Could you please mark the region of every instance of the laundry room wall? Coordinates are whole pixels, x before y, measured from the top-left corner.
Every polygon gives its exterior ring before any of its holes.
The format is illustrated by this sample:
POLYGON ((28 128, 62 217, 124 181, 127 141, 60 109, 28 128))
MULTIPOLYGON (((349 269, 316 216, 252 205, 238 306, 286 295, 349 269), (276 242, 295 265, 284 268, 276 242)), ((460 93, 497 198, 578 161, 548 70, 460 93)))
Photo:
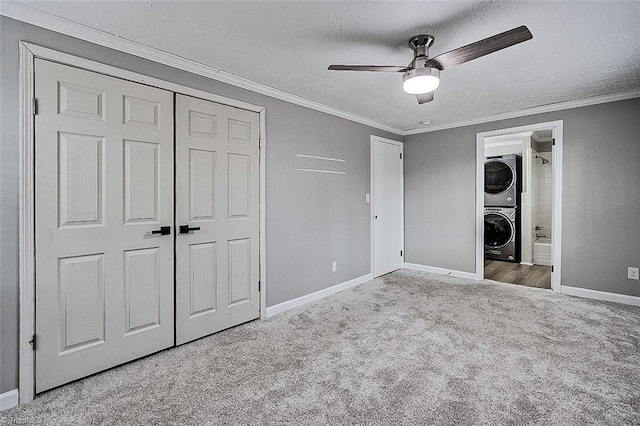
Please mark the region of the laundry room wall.
POLYGON ((640 145, 637 140, 640 133, 640 98, 625 100, 414 135, 405 136, 405 262, 475 273, 475 158, 477 133, 563 119, 564 127, 562 225, 562 285, 640 297, 638 281, 627 279, 627 266, 640 266, 640 145))
POLYGON ((523 148, 523 138, 519 138, 516 140, 510 141, 506 141, 494 144, 487 142, 487 139, 492 139, 488 137, 485 141, 485 157, 503 155, 514 154, 522 156, 523 148))
POLYGON ((543 228, 536 231, 536 234, 542 234, 547 238, 552 238, 552 152, 540 152, 535 154, 543 158, 549 162, 543 164, 540 159, 535 159, 535 170, 534 177, 536 181, 536 189, 534 207, 535 205, 535 215, 534 225, 543 228))
POLYGON ((398 140, 402 137, 374 128, 252 92, 93 44, 0 16, 0 38, 2 57, 0 64, 0 167, 1 171, 0 194, 0 394, 18 387, 18 179, 19 150, 18 73, 18 44, 20 40, 193 88, 266 107, 266 237, 267 305, 272 306, 370 273, 369 204, 365 203, 365 194, 369 192, 370 134, 398 140), (344 175, 300 172, 296 170, 297 154, 309 154, 344 159, 344 175), (337 261, 338 271, 331 273, 331 261, 337 261))

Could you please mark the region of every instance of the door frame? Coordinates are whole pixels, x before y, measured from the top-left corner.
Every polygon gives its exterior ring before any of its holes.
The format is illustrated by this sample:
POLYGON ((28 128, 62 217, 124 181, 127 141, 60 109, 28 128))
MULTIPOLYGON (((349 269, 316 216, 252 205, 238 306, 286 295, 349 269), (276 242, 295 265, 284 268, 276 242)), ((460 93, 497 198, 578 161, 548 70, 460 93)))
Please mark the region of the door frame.
POLYGON ((19 404, 33 400, 35 395, 35 360, 32 342, 35 332, 35 214, 34 206, 35 190, 33 175, 35 170, 34 154, 35 130, 34 110, 36 106, 34 102, 35 89, 34 84, 35 75, 34 66, 36 58, 47 60, 171 91, 258 113, 259 117, 259 210, 259 269, 260 291, 260 319, 266 319, 266 291, 267 287, 266 270, 266 194, 265 177, 266 155, 266 111, 264 107, 228 98, 148 76, 25 42, 20 40, 18 47, 19 53, 19 225, 19 404))
POLYGON ((373 171, 374 159, 374 143, 377 142, 387 143, 399 146, 402 157, 401 160, 401 197, 402 201, 401 210, 401 239, 402 255, 400 261, 400 267, 402 268, 404 264, 405 248, 405 244, 404 231, 405 227, 404 218, 404 165, 403 142, 385 138, 371 134, 370 139, 370 252, 371 276, 375 279, 374 272, 374 202, 374 175, 373 171))
POLYGON ((551 288, 553 292, 561 292, 561 251, 562 229, 562 162, 563 140, 563 120, 553 121, 489 131, 476 134, 476 273, 476 279, 480 280, 484 278, 484 170, 484 152, 485 138, 520 133, 530 133, 537 130, 552 130, 552 137, 555 141, 552 148, 552 263, 551 288))

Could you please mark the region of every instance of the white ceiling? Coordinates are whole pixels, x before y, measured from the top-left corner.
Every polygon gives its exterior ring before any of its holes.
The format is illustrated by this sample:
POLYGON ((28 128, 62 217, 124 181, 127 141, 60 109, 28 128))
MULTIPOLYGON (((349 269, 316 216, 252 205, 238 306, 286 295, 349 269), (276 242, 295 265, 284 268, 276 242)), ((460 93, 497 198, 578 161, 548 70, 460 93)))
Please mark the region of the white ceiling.
POLYGON ((431 126, 441 127, 550 104, 621 92, 640 90, 640 2, 572 2, 428 1, 419 2, 337 1, 321 2, 249 1, 50 1, 16 0, 23 4, 114 35, 190 59, 225 72, 390 126, 405 130, 431 126), (534 35, 532 40, 442 72, 441 81, 433 102, 418 106, 415 97, 402 92, 400 73, 365 73, 326 71, 329 64, 407 65, 413 54, 406 44, 413 35, 427 33, 436 38, 429 54, 433 56, 513 28, 526 24, 534 35), (419 123, 429 120, 428 126, 419 123))

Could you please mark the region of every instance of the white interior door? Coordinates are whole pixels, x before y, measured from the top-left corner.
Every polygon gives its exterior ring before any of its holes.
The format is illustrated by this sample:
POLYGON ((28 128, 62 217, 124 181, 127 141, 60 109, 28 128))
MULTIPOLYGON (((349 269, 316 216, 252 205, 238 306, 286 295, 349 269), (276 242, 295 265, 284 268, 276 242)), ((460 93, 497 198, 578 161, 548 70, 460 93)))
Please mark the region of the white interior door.
POLYGON ((176 98, 176 223, 191 229, 178 233, 176 242, 176 343, 181 344, 259 317, 259 114, 252 112, 178 94, 176 98))
POLYGON ((174 261, 173 236, 151 233, 173 223, 173 93, 43 60, 35 60, 35 89, 39 109, 35 118, 35 221, 36 243, 36 391, 40 392, 73 380, 171 346, 174 339, 173 265, 174 261))
POLYGON ((402 268, 403 256, 403 174, 402 143, 380 138, 372 138, 371 144, 372 158, 372 200, 373 222, 373 274, 374 278, 396 270, 402 268))

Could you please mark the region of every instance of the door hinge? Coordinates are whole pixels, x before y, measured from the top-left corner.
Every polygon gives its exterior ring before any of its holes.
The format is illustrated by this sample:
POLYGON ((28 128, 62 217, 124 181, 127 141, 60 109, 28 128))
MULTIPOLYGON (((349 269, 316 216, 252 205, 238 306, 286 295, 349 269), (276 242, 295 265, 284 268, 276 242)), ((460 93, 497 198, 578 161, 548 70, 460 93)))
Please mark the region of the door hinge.
POLYGON ((258 281, 258 290, 260 293, 261 289, 261 281, 258 281))
POLYGON ((34 352, 37 348, 37 335, 34 333, 32 337, 31 341, 28 343, 32 345, 32 350, 34 350, 34 352))
POLYGON ((555 266, 551 265, 551 270, 552 274, 554 271, 554 267, 555 266))
POLYGON ((401 152, 400 154, 400 159, 404 158, 403 157, 403 155, 401 152))
POLYGON ((401 258, 403 256, 403 252, 401 249, 400 254, 401 258))
POLYGON ((552 145, 555 146, 555 142, 556 142, 554 137, 552 140, 552 145))
POLYGON ((38 113, 38 103, 37 98, 33 98, 32 101, 32 113, 33 115, 37 115, 38 113))

